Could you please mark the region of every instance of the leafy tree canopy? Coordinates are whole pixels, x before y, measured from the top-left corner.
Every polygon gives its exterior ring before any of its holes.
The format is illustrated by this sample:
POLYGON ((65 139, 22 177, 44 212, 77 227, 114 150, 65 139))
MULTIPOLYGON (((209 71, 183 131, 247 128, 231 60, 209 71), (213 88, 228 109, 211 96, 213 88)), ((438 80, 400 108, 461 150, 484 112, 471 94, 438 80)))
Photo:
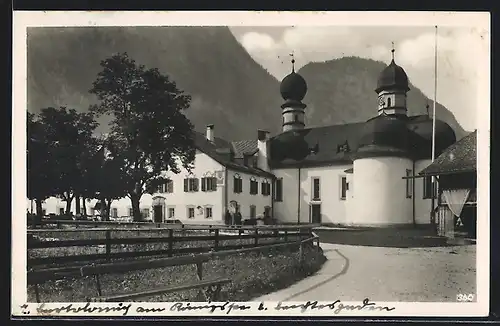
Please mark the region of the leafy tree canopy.
POLYGON ((169 171, 179 173, 181 168, 191 169, 194 160, 195 150, 192 136, 193 126, 183 113, 190 106, 191 97, 178 89, 175 82, 155 68, 147 69, 143 65, 139 65, 124 52, 113 56, 101 62, 102 71, 97 76, 90 93, 97 95, 100 103, 91 108, 91 112, 98 114, 107 114, 113 117, 110 123, 111 129, 109 136, 109 150, 116 159, 124 164, 121 169, 125 176, 126 188, 128 195, 131 199, 135 219, 140 219, 139 202, 142 195, 147 189, 151 189, 153 183, 157 183, 162 172, 169 171))

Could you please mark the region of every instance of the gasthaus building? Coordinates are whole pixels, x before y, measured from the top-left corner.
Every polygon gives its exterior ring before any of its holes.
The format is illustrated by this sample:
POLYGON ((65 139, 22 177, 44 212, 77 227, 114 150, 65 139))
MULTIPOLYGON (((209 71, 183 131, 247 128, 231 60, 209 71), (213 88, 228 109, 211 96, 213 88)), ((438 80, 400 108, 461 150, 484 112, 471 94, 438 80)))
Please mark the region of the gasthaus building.
MULTIPOLYGON (((272 136, 266 131, 256 130, 256 139, 233 142, 216 137, 215 125, 207 126, 205 134, 195 133, 197 151, 194 171, 170 175, 171 180, 152 195, 144 195, 140 203, 145 218, 159 222, 171 219, 178 219, 185 223, 214 224, 227 222, 227 216, 239 212, 243 219, 265 215, 271 216, 281 223, 315 223, 340 225, 376 226, 383 227, 431 223, 432 204, 437 205, 429 177, 413 178, 431 163, 432 131, 432 119, 427 115, 407 116, 407 93, 410 89, 407 74, 393 59, 381 73, 374 88, 378 96, 378 103, 373 103, 373 118, 363 122, 308 128, 306 124, 307 105, 303 101, 307 91, 307 82, 293 69, 282 81, 280 89, 282 98, 282 133, 272 136)), ((436 119, 436 157, 456 141, 455 133, 449 125, 436 119)), ((111 216, 130 216, 131 202, 124 198, 114 202, 111 207, 111 216)), ((65 203, 51 197, 45 204, 46 213, 58 213, 65 203)), ((89 216, 93 214, 93 201, 87 204, 89 216)))

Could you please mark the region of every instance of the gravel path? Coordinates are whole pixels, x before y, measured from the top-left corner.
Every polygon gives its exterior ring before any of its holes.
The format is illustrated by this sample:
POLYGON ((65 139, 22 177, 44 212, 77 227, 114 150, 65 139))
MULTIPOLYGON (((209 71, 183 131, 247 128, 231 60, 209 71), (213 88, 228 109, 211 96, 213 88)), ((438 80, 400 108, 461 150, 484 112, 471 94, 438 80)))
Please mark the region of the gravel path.
POLYGON ((339 299, 343 301, 360 301, 367 297, 372 301, 425 302, 456 302, 457 293, 467 294, 476 292, 476 245, 441 247, 417 248, 401 248, 358 246, 339 244, 321 244, 328 260, 320 271, 284 290, 254 299, 256 301, 305 301, 309 300, 328 301, 339 299))

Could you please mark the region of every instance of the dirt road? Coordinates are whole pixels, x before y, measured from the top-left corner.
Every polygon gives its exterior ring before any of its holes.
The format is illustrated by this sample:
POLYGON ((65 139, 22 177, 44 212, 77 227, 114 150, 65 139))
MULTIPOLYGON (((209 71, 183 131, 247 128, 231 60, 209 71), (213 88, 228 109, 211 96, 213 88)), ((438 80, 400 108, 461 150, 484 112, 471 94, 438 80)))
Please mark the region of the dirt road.
POLYGON ((328 260, 318 273, 301 281, 286 289, 255 299, 261 301, 305 301, 309 300, 328 301, 339 299, 343 301, 360 301, 368 297, 370 301, 437 302, 456 302, 457 294, 476 294, 476 245, 443 247, 413 248, 401 248, 366 246, 359 246, 325 243, 322 247, 328 260))

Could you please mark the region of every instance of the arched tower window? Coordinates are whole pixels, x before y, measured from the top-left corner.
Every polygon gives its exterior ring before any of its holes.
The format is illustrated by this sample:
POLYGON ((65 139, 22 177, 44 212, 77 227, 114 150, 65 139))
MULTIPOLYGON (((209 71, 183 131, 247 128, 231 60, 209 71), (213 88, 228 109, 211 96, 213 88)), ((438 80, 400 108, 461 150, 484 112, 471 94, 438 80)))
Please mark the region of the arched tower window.
POLYGON ((294 122, 298 122, 299 121, 298 116, 296 113, 294 116, 294 122))
POLYGON ((388 97, 387 102, 388 107, 391 107, 391 98, 389 98, 388 97))

